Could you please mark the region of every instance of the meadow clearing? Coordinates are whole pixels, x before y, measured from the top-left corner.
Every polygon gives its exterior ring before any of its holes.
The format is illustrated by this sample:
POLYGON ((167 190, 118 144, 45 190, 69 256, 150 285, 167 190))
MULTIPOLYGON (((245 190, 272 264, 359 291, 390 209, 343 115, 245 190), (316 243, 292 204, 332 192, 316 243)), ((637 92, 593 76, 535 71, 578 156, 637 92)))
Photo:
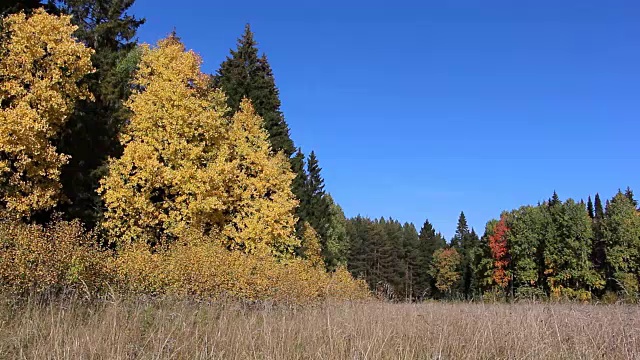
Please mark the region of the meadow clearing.
POLYGON ((45 305, 28 304, 17 306, 3 305, 0 322, 0 358, 33 359, 636 359, 640 358, 640 308, 632 305, 529 304, 428 303, 418 304, 395 304, 375 301, 357 302, 328 302, 300 307, 242 305, 237 302, 202 303, 167 300, 128 300, 118 299, 91 303, 69 300, 52 302, 45 305))

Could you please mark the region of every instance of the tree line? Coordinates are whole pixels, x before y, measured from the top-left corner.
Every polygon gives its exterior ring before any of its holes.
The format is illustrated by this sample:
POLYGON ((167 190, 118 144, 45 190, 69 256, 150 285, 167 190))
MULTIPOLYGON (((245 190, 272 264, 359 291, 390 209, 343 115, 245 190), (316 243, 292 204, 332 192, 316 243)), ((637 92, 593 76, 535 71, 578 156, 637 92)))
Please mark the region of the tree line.
POLYGON ((570 199, 562 201, 555 192, 551 198, 534 206, 524 206, 501 214, 499 218, 488 221, 483 235, 479 237, 473 229, 469 230, 464 213, 460 215, 455 235, 448 243, 426 220, 419 233, 412 224, 382 218, 373 220, 359 216, 346 221, 350 241, 348 267, 353 275, 365 279, 372 290, 387 298, 403 300, 437 298, 468 299, 569 299, 585 301, 604 297, 610 300, 620 298, 634 301, 638 299, 640 274, 640 210, 631 189, 620 191, 603 205, 598 193, 593 202, 589 195, 587 202, 570 199))

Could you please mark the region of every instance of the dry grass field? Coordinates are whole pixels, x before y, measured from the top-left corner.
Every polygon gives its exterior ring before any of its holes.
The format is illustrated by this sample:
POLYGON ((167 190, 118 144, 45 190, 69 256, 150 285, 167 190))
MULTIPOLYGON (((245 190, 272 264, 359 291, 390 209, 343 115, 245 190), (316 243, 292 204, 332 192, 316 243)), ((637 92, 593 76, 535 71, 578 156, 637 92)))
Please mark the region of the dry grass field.
POLYGON ((206 304, 166 300, 144 301, 117 300, 96 302, 90 305, 76 301, 59 301, 45 306, 23 305, 19 307, 3 305, 0 314, 0 358, 5 359, 640 359, 640 307, 628 305, 530 304, 475 304, 453 303, 397 304, 377 302, 355 303, 325 303, 320 305, 300 307, 264 306, 252 307, 235 303, 206 304))

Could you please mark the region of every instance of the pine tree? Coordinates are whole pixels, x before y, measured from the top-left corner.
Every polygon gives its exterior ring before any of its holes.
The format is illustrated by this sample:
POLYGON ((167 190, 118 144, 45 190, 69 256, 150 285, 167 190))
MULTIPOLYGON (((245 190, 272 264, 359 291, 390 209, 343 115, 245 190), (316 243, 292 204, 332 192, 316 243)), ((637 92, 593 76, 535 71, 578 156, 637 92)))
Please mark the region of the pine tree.
POLYGON ((385 233, 383 245, 380 249, 380 271, 383 281, 391 286, 394 290, 394 296, 404 295, 403 281, 405 276, 405 267, 402 262, 403 234, 402 225, 396 220, 390 218, 387 220, 381 219, 379 223, 385 233))
POLYGON ((315 153, 312 151, 307 160, 307 181, 304 202, 300 205, 303 209, 304 217, 317 232, 321 240, 322 252, 326 262, 330 257, 327 241, 327 236, 329 228, 330 218, 330 205, 327 199, 324 187, 324 180, 321 175, 321 169, 318 163, 315 153))
POLYGON ((284 152, 285 156, 289 158, 294 154, 295 148, 289 134, 289 128, 280 109, 281 103, 272 70, 265 55, 259 56, 257 46, 253 33, 247 23, 243 36, 238 41, 236 50, 231 50, 230 55, 221 65, 217 73, 213 78, 213 86, 222 89, 227 96, 227 102, 232 111, 237 111, 241 102, 245 98, 251 100, 257 113, 264 119, 264 125, 269 134, 269 139, 274 152, 284 152))
POLYGON ((633 192, 630 187, 627 187, 624 194, 625 197, 630 200, 630 201, 637 209, 638 205, 638 201, 634 198, 634 196, 633 192))
POLYGON ((594 207, 590 195, 588 198, 587 207, 587 211, 590 218, 593 219, 595 215, 594 212, 594 207))
POLYGON ((298 149, 295 155, 291 160, 291 166, 292 170, 296 176, 293 180, 292 185, 292 191, 299 201, 299 205, 296 209, 296 214, 298 218, 297 231, 300 233, 302 229, 302 225, 306 222, 308 222, 307 217, 307 205, 310 200, 310 196, 307 192, 308 177, 305 168, 305 157, 300 148, 298 149))
POLYGON ((101 219, 103 204, 96 191, 99 186, 100 179, 106 175, 107 170, 106 165, 109 157, 119 157, 123 151, 118 138, 122 127, 131 115, 124 105, 131 92, 130 82, 140 54, 135 39, 137 29, 144 23, 144 19, 139 19, 127 13, 135 0, 65 0, 60 3, 60 11, 72 15, 74 24, 78 26, 75 36, 95 51, 91 59, 96 71, 83 79, 94 96, 96 101, 80 101, 63 129, 63 135, 58 147, 59 151, 71 155, 70 160, 62 169, 61 179, 63 190, 69 202, 61 209, 71 218, 79 218, 91 228, 101 219))
POLYGON ((402 228, 403 250, 402 256, 405 268, 404 271, 405 275, 404 282, 404 297, 410 301, 418 297, 416 284, 422 270, 420 267, 420 244, 419 235, 414 225, 410 223, 405 223, 402 228))
POLYGON ((347 258, 347 267, 350 273, 356 278, 367 278, 371 271, 368 262, 367 262, 370 257, 369 252, 371 248, 369 245, 370 237, 369 230, 370 232, 371 221, 368 219, 358 215, 359 216, 347 220, 347 233, 349 241, 349 246, 347 258))
POLYGON ((442 235, 436 232, 432 224, 426 219, 419 233, 419 252, 418 265, 419 269, 416 281, 416 296, 421 299, 427 296, 433 296, 437 293, 437 289, 435 286, 435 279, 430 275, 428 270, 432 264, 433 255, 436 250, 444 248, 446 246, 446 242, 442 235))
POLYGON ((461 212, 458 222, 455 236, 452 240, 451 245, 452 248, 456 249, 461 258, 460 264, 461 280, 456 289, 463 297, 472 297, 475 291, 474 284, 475 271, 474 266, 477 249, 479 245, 479 238, 474 234, 470 232, 464 212, 461 212))
POLYGON ((596 193, 595 198, 595 203, 594 218, 598 220, 602 220, 604 217, 604 212, 602 204, 600 197, 598 193, 596 193))
POLYGON ((22 11, 30 15, 32 11, 39 8, 44 8, 48 12, 56 14, 56 8, 53 0, 50 0, 43 4, 40 0, 3 0, 0 4, 0 18, 6 16, 10 14, 14 14, 18 13, 22 11))

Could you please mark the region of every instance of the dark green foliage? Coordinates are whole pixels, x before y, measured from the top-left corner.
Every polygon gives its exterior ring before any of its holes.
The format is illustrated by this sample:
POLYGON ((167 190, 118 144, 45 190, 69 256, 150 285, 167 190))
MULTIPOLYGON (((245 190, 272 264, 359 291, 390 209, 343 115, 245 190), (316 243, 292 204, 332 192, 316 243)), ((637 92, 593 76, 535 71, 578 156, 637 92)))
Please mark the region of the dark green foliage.
POLYGON ((479 239, 475 231, 470 231, 468 225, 464 212, 461 212, 457 226, 456 233, 451 242, 451 247, 457 250, 462 259, 460 265, 461 277, 460 282, 454 291, 460 296, 466 298, 472 298, 477 295, 477 282, 475 278, 476 269, 479 261, 477 258, 478 254, 479 239))
POLYGON ((595 203, 594 218, 600 220, 604 218, 604 212, 602 204, 600 197, 598 193, 596 193, 595 198, 595 203))
POLYGON ((135 39, 137 28, 145 22, 127 13, 135 0, 67 0, 60 3, 60 11, 73 15, 73 23, 79 27, 75 35, 88 46, 95 50, 92 61, 96 71, 85 79, 96 101, 82 101, 77 104, 74 114, 70 117, 63 130, 62 139, 58 146, 60 152, 71 155, 69 162, 62 170, 61 179, 64 193, 69 201, 60 208, 69 218, 79 218, 90 227, 94 226, 101 216, 102 204, 100 197, 96 194, 100 179, 106 174, 106 162, 109 157, 118 157, 122 151, 118 138, 119 131, 130 115, 122 103, 129 97, 131 76, 137 65, 138 55, 135 39))
POLYGON ((590 218, 593 219, 595 215, 594 212, 594 207, 591 198, 591 196, 588 197, 587 207, 587 211, 590 218))
POLYGON ((414 276, 415 280, 415 298, 422 299, 426 297, 433 297, 438 295, 438 291, 435 286, 435 280, 428 272, 432 262, 434 251, 446 247, 446 241, 442 235, 436 232, 431 223, 426 219, 419 233, 419 238, 418 251, 419 255, 418 262, 419 272, 414 276))
POLYGON ((43 3, 41 0, 4 0, 0 2, 0 17, 16 13, 23 11, 28 14, 32 11, 38 8, 44 8, 48 12, 52 13, 56 13, 57 11, 54 0, 49 0, 43 3))
POLYGON ((305 168, 305 156, 299 148, 295 155, 291 160, 291 166, 292 170, 296 175, 292 182, 292 192, 300 202, 300 204, 296 210, 296 215, 299 219, 296 229, 299 234, 302 229, 302 224, 306 221, 306 206, 309 202, 309 196, 307 193, 307 187, 308 177, 305 168))
POLYGON ((245 98, 250 99, 256 111, 264 120, 264 127, 268 132, 273 151, 278 152, 282 151, 287 157, 291 157, 295 151, 294 144, 290 137, 288 126, 280 109, 281 103, 272 70, 265 55, 259 56, 256 41, 248 23, 243 36, 239 39, 236 50, 231 50, 230 55, 221 65, 217 73, 213 78, 213 86, 222 89, 227 96, 228 104, 233 112, 237 111, 241 102, 245 98))
POLYGON ((633 191, 628 186, 624 193, 624 196, 631 202, 634 207, 638 207, 638 202, 634 197, 633 191))
POLYGON ((371 270, 367 261, 371 247, 369 246, 371 237, 370 232, 372 225, 372 220, 359 216, 347 220, 346 226, 349 242, 347 258, 347 267, 348 269, 354 277, 359 278, 367 279, 371 271, 371 270))
POLYGON ((307 160, 307 169, 306 182, 303 196, 302 196, 300 205, 301 209, 301 218, 308 222, 316 231, 320 238, 323 257, 328 265, 333 262, 328 246, 328 235, 331 219, 331 205, 324 189, 324 181, 321 174, 321 170, 315 153, 312 151, 307 160))

